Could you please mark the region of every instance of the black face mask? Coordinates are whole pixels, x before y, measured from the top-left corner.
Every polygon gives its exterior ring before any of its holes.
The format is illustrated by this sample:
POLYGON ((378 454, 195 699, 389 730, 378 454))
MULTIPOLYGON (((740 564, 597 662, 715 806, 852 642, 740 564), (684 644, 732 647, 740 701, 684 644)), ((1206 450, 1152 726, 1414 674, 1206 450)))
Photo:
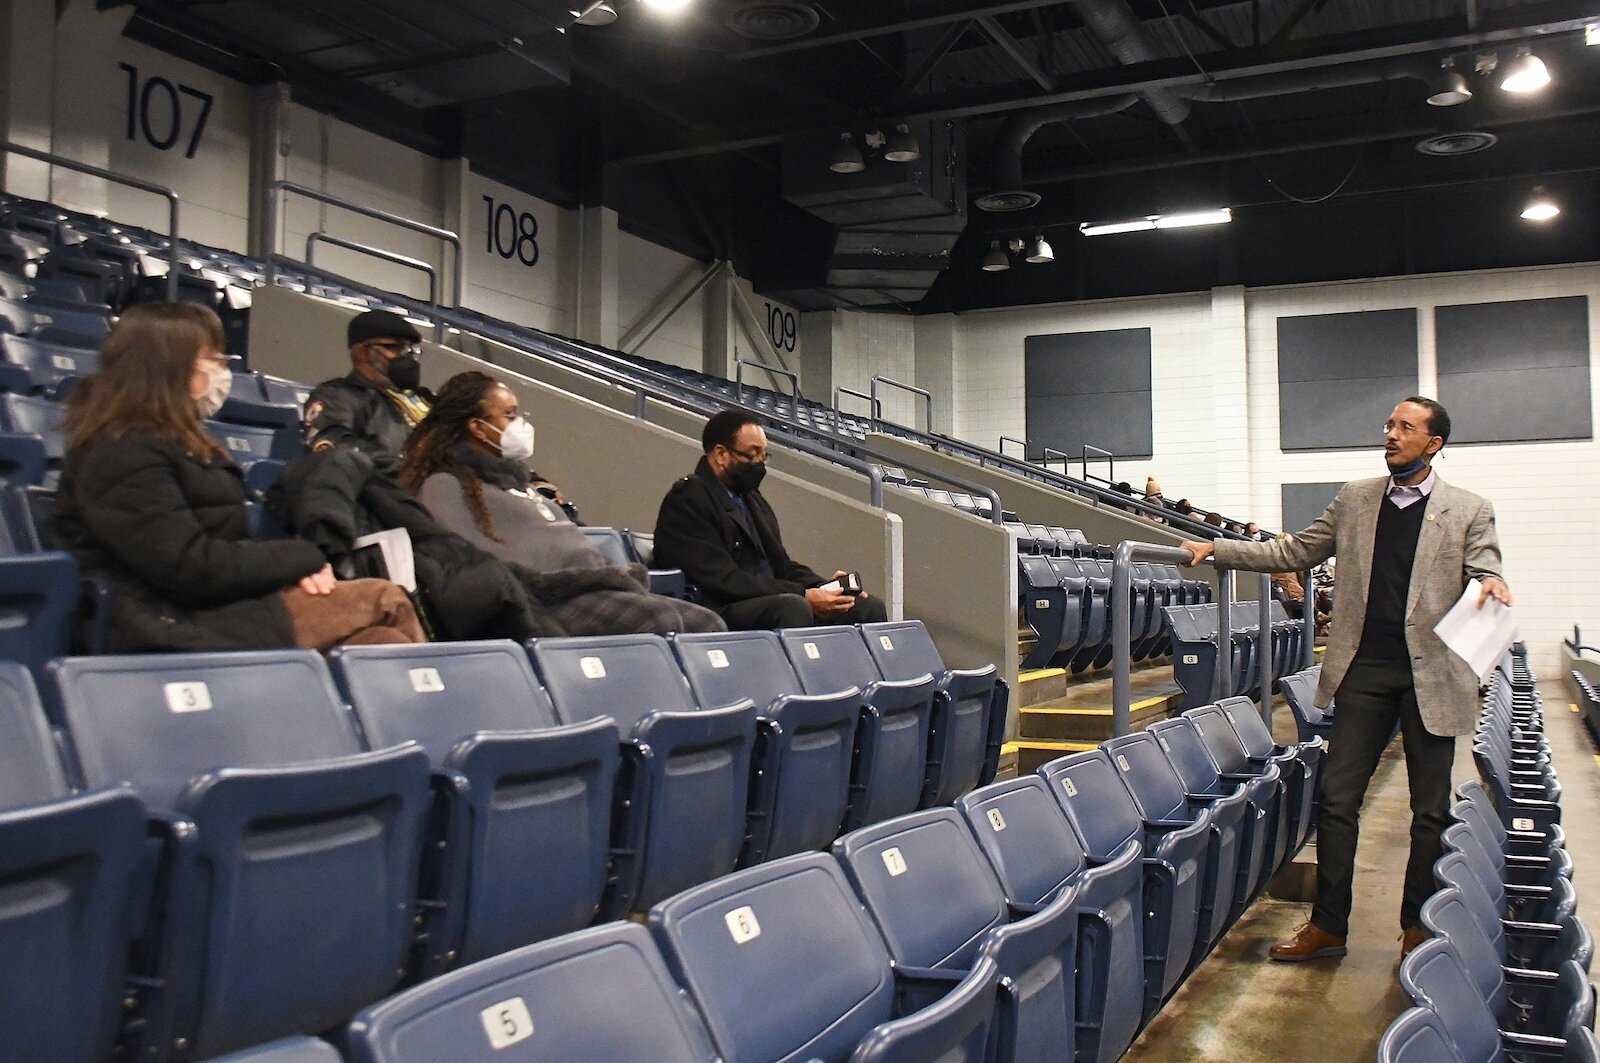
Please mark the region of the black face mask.
POLYGON ((395 358, 387 363, 385 374, 390 382, 396 389, 404 391, 414 391, 420 384, 421 363, 414 355, 406 354, 395 358))
POLYGON ((727 485, 733 492, 743 495, 757 489, 767 472, 765 462, 741 462, 730 467, 727 473, 727 485))

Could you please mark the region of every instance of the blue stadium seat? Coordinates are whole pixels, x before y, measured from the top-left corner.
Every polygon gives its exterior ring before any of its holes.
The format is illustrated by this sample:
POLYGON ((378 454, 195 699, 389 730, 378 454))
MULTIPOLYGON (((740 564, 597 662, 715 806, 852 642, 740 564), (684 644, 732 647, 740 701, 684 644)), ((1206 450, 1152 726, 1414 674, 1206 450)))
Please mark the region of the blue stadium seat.
POLYGON ((343 1063, 340 1054, 328 1042, 309 1037, 293 1037, 243 1050, 223 1057, 215 1057, 205 1063, 343 1063))
POLYGON ((61 422, 66 410, 62 404, 46 398, 6 393, 0 395, 0 427, 8 432, 38 436, 43 442, 48 468, 53 472, 59 470, 65 459, 65 440, 61 430, 61 422))
POLYGON ((1243 818, 1238 876, 1234 887, 1229 922, 1234 922, 1269 880, 1274 870, 1270 861, 1275 850, 1276 826, 1282 807, 1282 789, 1277 768, 1273 767, 1259 776, 1223 776, 1206 749, 1200 734, 1187 718, 1179 717, 1158 723, 1149 728, 1188 793, 1215 798, 1242 792, 1250 808, 1243 818))
POLYGON ((950 804, 956 797, 993 780, 1003 743, 1009 690, 992 663, 969 669, 947 669, 922 621, 912 620, 861 625, 862 636, 883 678, 893 681, 915 680, 931 674, 936 682, 931 726, 928 766, 921 803, 925 807, 950 804))
POLYGON ((261 379, 257 374, 236 369, 233 374, 232 386, 228 398, 215 416, 217 421, 232 425, 249 425, 285 429, 298 434, 302 424, 302 403, 287 401, 276 395, 270 397, 265 393, 261 379))
POLYGON ((1320 676, 1320 665, 1283 676, 1281 687, 1296 722, 1299 740, 1304 743, 1320 736, 1325 743, 1332 738, 1334 706, 1322 707, 1315 703, 1316 691, 1320 676))
POLYGON ((1140 1027, 1144 996, 1141 850, 1131 840, 1108 862, 1092 862, 1078 834, 1040 776, 1032 775, 994 783, 958 799, 957 804, 1001 885, 1009 904, 1018 911, 1038 911, 1064 893, 1076 889, 1079 918, 1075 1005, 1078 1058, 1094 1063, 1117 1059, 1140 1027))
POLYGON ((1048 558, 1031 555, 1018 555, 1019 587, 1023 615, 1035 634, 1035 640, 1020 663, 1021 670, 1043 668, 1061 650, 1068 630, 1074 637, 1081 628, 1081 586, 1077 596, 1069 599, 1065 586, 1058 580, 1048 558))
POLYGON ((1395 1019, 1385 1030, 1378 1045, 1377 1063, 1468 1063, 1457 1050, 1449 1032, 1435 1013, 1426 1007, 1412 1007, 1395 1019))
POLYGON ((18 661, 40 676, 47 661, 67 653, 70 644, 80 593, 78 566, 70 555, 56 550, 0 557, 0 660, 18 661))
POLYGON ((801 854, 749 868, 674 896, 651 909, 648 922, 675 976, 704 1017, 721 1058, 747 1063, 802 1063, 813 1060, 859 1063, 977 1063, 984 1058, 999 982, 994 962, 984 957, 965 976, 899 971, 834 859, 824 854, 801 854))
POLYGON ((850 796, 851 770, 861 692, 853 686, 831 694, 806 694, 773 631, 682 633, 671 636, 673 650, 700 706, 714 709, 748 698, 756 702, 762 734, 754 758, 754 778, 750 806, 749 841, 739 863, 744 866, 795 853, 826 848, 840 833, 850 796))
POLYGON ((303 445, 299 431, 295 429, 266 427, 260 425, 224 423, 214 420, 203 422, 203 427, 212 438, 226 449, 232 459, 245 472, 258 461, 268 460, 289 461, 303 453, 303 445))
POLYGON ((1104 745, 1146 824, 1156 823, 1179 824, 1205 819, 1209 826, 1209 842, 1201 889, 1198 930, 1189 969, 1200 962, 1228 927, 1234 892, 1238 880, 1241 857, 1249 855, 1243 843, 1245 817, 1252 811, 1242 791, 1227 795, 1189 793, 1162 748, 1165 738, 1143 731, 1110 740, 1104 745))
POLYGON ((7 486, 35 485, 43 483, 49 471, 49 460, 44 441, 41 437, 32 433, 21 433, 8 431, 0 431, 0 482, 7 486))
POLYGON ((587 541, 603 555, 610 564, 625 567, 635 562, 629 553, 621 533, 613 528, 605 527, 585 526, 581 530, 587 541))
POLYGON ((632 559, 646 566, 649 571, 650 586, 652 593, 679 599, 698 600, 697 592, 692 592, 683 571, 678 568, 658 568, 654 559, 654 534, 626 529, 620 529, 628 554, 632 559))
POLYGON ((291 1034, 327 1030, 393 989, 412 946, 413 907, 424 824, 429 803, 427 756, 416 744, 363 753, 350 714, 340 702, 322 659, 314 651, 284 651, 73 658, 52 662, 47 671, 52 706, 66 726, 85 782, 91 788, 129 780, 164 830, 164 889, 158 894, 143 945, 160 955, 161 1010, 146 1023, 144 1049, 159 1054, 181 1042, 183 1056, 198 1059, 291 1034))
POLYGON ((510 1058, 522 1063, 649 1060, 653 1063, 712 1063, 716 1058, 701 1020, 683 998, 647 929, 632 922, 613 922, 519 949, 434 978, 367 1009, 352 1023, 347 1040, 351 1063, 501 1063, 510 1058))
POLYGON ((57 1063, 98 1063, 109 1056, 122 1021, 132 900, 137 892, 145 834, 143 806, 130 788, 118 785, 72 796, 30 674, 18 664, 0 662, 0 884, 0 1022, 6 1059, 57 1063))
POLYGON ((590 925, 600 911, 607 884, 611 806, 619 763, 616 725, 602 718, 562 727, 522 648, 511 640, 339 648, 329 655, 335 681, 354 709, 370 745, 380 748, 415 740, 429 752, 440 807, 423 872, 427 949, 423 973, 431 974, 590 925))
POLYGON ((931 674, 910 680, 883 680, 858 630, 850 626, 780 629, 778 636, 806 692, 810 694, 830 694, 852 685, 862 690, 851 803, 845 820, 849 830, 917 809, 925 780, 935 680, 931 674))
POLYGON ((1145 1021, 1156 1013, 1187 972, 1198 940, 1202 888, 1210 839, 1209 816, 1182 823, 1152 821, 1146 824, 1119 777, 1120 771, 1107 750, 1102 748, 1052 760, 1038 770, 1085 842, 1090 857, 1104 862, 1131 840, 1139 843, 1144 854, 1145 882, 1144 903, 1145 1021))
POLYGON ((1502 918, 1560 923, 1575 910, 1575 896, 1570 879, 1560 875, 1553 875, 1539 883, 1507 882, 1477 841, 1470 825, 1457 822, 1446 827, 1441 837, 1446 853, 1457 852, 1463 857, 1471 873, 1482 886, 1502 918))
POLYGON ((16 335, 0 335, 0 360, 7 366, 19 370, 27 385, 24 390, 38 390, 54 393, 67 378, 82 378, 99 370, 99 352, 55 344, 16 335))
POLYGON ((270 403, 277 405, 288 405, 303 410, 313 388, 305 383, 258 373, 256 377, 263 396, 270 403))
POLYGON ((1555 970, 1568 961, 1575 961, 1585 972, 1591 968, 1594 951, 1594 940, 1583 921, 1572 910, 1572 905, 1562 902, 1552 913, 1560 921, 1540 922, 1526 920, 1508 921, 1463 854, 1447 850, 1434 865, 1435 878, 1441 889, 1455 889, 1494 947, 1504 966, 1542 970, 1555 970))
POLYGON ((750 700, 710 710, 698 706, 664 639, 653 635, 538 639, 530 644, 533 661, 562 721, 570 724, 605 716, 614 719, 626 745, 621 785, 629 796, 619 839, 618 883, 608 907, 609 916, 638 911, 682 889, 733 870, 744 845, 757 709, 750 700))
MULTIPOLYGON (((1088 558, 1075 559, 1072 566, 1084 581, 1084 599, 1087 604, 1087 623, 1083 638, 1067 665, 1075 675, 1110 663, 1111 648, 1111 609, 1110 604, 1111 572, 1109 563, 1103 565, 1099 560, 1088 558)), ((1068 566, 1057 565, 1058 573, 1068 566)))
POLYGON ((1298 771, 1283 771, 1284 778, 1288 780, 1289 822, 1291 828, 1286 856, 1291 857, 1305 844, 1315 819, 1316 796, 1320 790, 1320 773, 1326 746, 1319 737, 1308 742, 1285 745, 1278 744, 1253 702, 1245 697, 1222 699, 1217 705, 1234 730, 1252 763, 1259 765, 1270 761, 1284 766, 1292 759, 1298 762, 1298 771))
POLYGON ((1300 792, 1296 787, 1295 778, 1302 770, 1301 762, 1291 754, 1260 761, 1251 758, 1226 714, 1217 705, 1206 705, 1183 714, 1199 736, 1223 782, 1247 782, 1253 777, 1277 771, 1277 800, 1274 806, 1271 827, 1272 848, 1265 854, 1262 879, 1257 883, 1257 891, 1265 887, 1266 882, 1284 861, 1290 840, 1296 829, 1299 809, 1293 798, 1300 792))
POLYGON ((832 850, 882 934, 898 967, 966 973, 985 955, 995 961, 1006 1002, 997 1019, 995 1063, 1038 1063, 1061 1058, 1075 1037, 1075 977, 1078 917, 1077 886, 1066 886, 1045 908, 1013 910, 962 817, 949 807, 914 813, 861 829, 838 840, 832 850))

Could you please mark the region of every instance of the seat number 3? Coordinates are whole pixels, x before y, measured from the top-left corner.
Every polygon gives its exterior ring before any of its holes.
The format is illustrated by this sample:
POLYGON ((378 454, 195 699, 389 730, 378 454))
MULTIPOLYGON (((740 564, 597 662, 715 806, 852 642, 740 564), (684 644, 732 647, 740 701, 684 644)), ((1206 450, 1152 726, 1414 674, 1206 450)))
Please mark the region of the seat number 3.
POLYGON ((525 1040, 534 1034, 534 1026, 525 1003, 521 997, 514 997, 483 1009, 479 1014, 492 1049, 499 1051, 525 1040))

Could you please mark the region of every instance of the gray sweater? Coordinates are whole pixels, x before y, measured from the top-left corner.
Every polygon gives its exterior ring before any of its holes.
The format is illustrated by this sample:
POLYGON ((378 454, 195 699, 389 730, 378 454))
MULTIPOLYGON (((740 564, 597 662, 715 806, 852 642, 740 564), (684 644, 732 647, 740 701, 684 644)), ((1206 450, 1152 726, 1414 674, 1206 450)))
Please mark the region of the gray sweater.
POLYGON ((507 490, 485 482, 483 489, 485 503, 500 541, 492 540, 480 530, 469 507, 463 486, 453 474, 437 473, 425 479, 418 494, 421 502, 441 525, 502 560, 545 572, 571 569, 608 567, 609 563, 555 503, 531 490, 507 490))

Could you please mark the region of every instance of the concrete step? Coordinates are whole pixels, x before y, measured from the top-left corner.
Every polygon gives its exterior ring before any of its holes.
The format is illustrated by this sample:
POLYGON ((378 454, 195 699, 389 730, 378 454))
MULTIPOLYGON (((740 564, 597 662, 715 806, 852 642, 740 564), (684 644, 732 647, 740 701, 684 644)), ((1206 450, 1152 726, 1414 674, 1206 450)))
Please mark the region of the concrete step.
POLYGON ((1045 763, 1070 753, 1094 749, 1099 743, 1092 741, 1019 740, 1008 744, 1003 748, 1016 756, 1017 774, 1032 773, 1045 763))
MULTIPOLYGON (((1112 736, 1113 712, 1110 706, 1094 706, 1048 704, 1021 709, 1019 715, 1019 740, 1061 740, 1099 742, 1112 736)), ((1181 691, 1148 697, 1130 702, 1130 727, 1139 730, 1167 718, 1181 701, 1181 691)))

